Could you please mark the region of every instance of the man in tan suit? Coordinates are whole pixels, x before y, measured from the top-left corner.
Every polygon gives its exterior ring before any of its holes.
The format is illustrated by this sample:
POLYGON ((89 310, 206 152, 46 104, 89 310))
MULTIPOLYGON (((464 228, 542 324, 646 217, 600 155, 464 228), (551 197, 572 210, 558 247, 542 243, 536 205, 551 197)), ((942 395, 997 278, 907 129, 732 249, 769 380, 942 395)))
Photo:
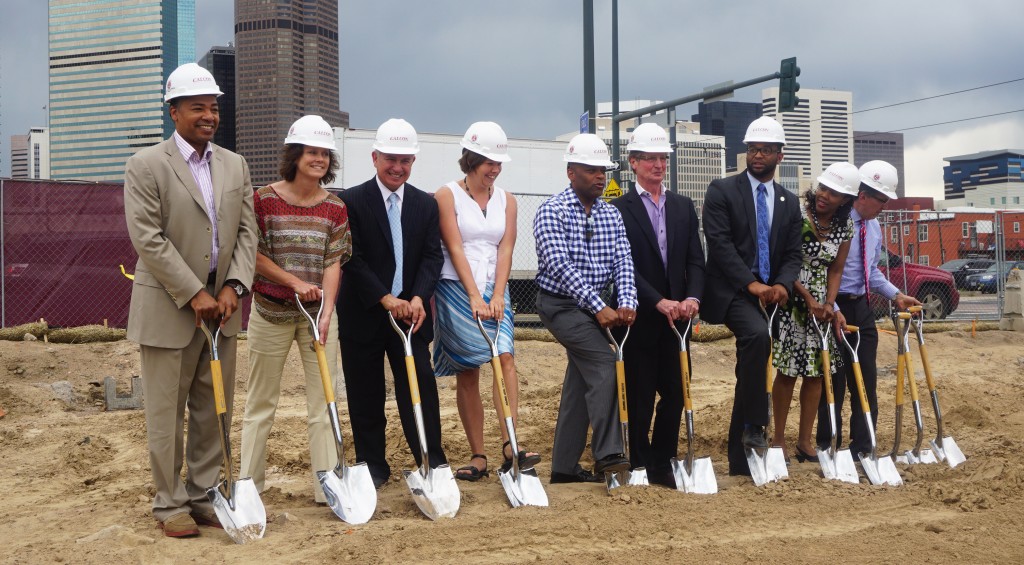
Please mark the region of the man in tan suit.
POLYGON ((150 461, 155 491, 153 513, 168 537, 197 536, 198 524, 219 526, 205 490, 219 482, 222 459, 210 368, 210 351, 197 324, 221 322, 220 348, 229 421, 235 373, 236 341, 241 316, 236 314, 239 298, 247 293, 254 274, 257 234, 251 183, 245 159, 210 142, 219 122, 217 96, 221 94, 211 74, 197 65, 189 64, 178 67, 168 78, 165 98, 176 130, 170 139, 137 152, 126 164, 124 192, 126 222, 138 255, 128 323, 128 338, 139 343, 150 461), (183 434, 186 407, 189 415, 187 446, 183 434), (183 451, 188 473, 182 482, 183 451))

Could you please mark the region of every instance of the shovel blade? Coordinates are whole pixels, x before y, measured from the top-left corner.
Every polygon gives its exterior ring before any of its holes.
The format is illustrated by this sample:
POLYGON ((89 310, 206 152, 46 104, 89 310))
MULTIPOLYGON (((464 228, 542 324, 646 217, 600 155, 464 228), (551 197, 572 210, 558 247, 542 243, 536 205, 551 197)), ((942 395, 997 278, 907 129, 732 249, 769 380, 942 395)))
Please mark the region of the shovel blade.
POLYGON ((966 461, 966 457, 951 436, 942 437, 942 445, 938 446, 934 439, 931 442, 934 450, 939 456, 939 460, 944 460, 951 468, 955 468, 960 464, 966 461))
POLYGON ((925 464, 938 463, 938 460, 932 450, 926 449, 921 449, 917 455, 911 450, 907 450, 904 454, 896 456, 896 461, 905 464, 925 464))
POLYGON ((512 471, 498 473, 500 481, 513 508, 521 506, 534 506, 545 507, 549 505, 548 498, 535 469, 521 470, 517 479, 512 471))
POLYGON ((326 496, 328 504, 339 519, 347 523, 356 525, 366 523, 372 516, 375 510, 377 501, 376 491, 366 463, 360 463, 352 467, 346 466, 343 470, 339 464, 333 471, 318 471, 317 476, 326 496))
POLYGON ((862 467, 871 484, 876 485, 882 485, 899 486, 903 484, 902 479, 899 474, 891 457, 887 456, 872 458, 871 454, 861 453, 859 457, 862 467))
POLYGON ((605 472, 605 479, 606 487, 609 493, 616 489, 629 484, 630 476, 630 470, 623 470, 625 471, 611 472, 605 472))
POLYGON ((685 493, 702 494, 714 494, 718 492, 718 487, 710 457, 693 459, 693 467, 691 473, 687 471, 685 462, 674 458, 671 461, 672 468, 677 490, 685 493))
POLYGON ((456 480, 448 465, 442 465, 435 468, 427 468, 425 474, 423 468, 416 471, 403 471, 407 484, 415 502, 422 512, 433 521, 442 518, 453 518, 459 510, 461 497, 456 480))
POLYGON ((751 477, 756 486, 762 486, 768 482, 776 482, 782 479, 788 479, 788 472, 783 451, 781 447, 770 447, 766 449, 746 449, 748 465, 751 472, 751 477))
POLYGON ((254 483, 251 478, 236 480, 231 486, 222 483, 207 490, 208 497, 212 503, 217 517, 227 535, 237 544, 242 544, 262 538, 266 528, 266 512, 254 483), (222 488, 230 488, 231 497, 230 502, 222 493, 222 488))
POLYGON ((628 485, 633 486, 649 486, 649 482, 647 472, 645 468, 640 467, 629 471, 628 481, 628 485))
POLYGON ((833 457, 832 449, 818 449, 817 454, 822 471, 824 477, 829 480, 836 480, 853 484, 859 484, 859 477, 851 452, 847 449, 836 450, 833 457))

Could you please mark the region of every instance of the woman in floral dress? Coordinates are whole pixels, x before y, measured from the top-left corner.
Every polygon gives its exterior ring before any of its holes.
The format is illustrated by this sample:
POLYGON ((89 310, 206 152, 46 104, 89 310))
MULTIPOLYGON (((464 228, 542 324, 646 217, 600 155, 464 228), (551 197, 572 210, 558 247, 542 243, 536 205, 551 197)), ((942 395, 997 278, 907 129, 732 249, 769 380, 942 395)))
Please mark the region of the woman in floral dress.
MULTIPOLYGON (((818 461, 812 438, 813 428, 822 389, 821 341, 809 316, 815 316, 825 331, 834 316, 833 307, 853 232, 850 211, 858 190, 860 180, 858 168, 847 162, 831 164, 819 177, 817 190, 806 193, 802 234, 803 261, 798 281, 794 284, 794 296, 777 314, 778 334, 773 343, 773 365, 779 371, 772 390, 774 421, 773 446, 785 448, 785 427, 797 377, 804 377, 800 390, 800 412, 799 431, 795 454, 798 461, 818 461)), ((831 357, 831 369, 834 374, 839 354, 831 357)), ((835 351, 835 339, 829 332, 830 350, 835 351)))

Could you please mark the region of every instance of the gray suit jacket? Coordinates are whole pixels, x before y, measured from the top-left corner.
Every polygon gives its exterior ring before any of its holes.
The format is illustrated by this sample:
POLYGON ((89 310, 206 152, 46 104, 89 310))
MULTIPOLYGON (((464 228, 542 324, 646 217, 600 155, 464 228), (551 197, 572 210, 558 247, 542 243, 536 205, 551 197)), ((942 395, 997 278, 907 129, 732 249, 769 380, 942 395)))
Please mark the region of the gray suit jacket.
MULTIPOLYGON (((206 286, 209 269, 212 227, 202 195, 186 163, 172 138, 138 152, 127 161, 124 190, 125 212, 128 230, 139 259, 136 265, 128 324, 128 338, 142 345, 182 349, 191 340, 195 330, 195 313, 189 305, 190 299, 206 286)), ((219 249, 215 290, 219 291, 227 280, 235 279, 251 289, 254 272, 258 233, 253 204, 253 191, 246 162, 240 155, 214 145, 211 168, 218 225, 219 249)), ((233 336, 240 330, 241 316, 237 311, 222 330, 224 335, 233 336)))

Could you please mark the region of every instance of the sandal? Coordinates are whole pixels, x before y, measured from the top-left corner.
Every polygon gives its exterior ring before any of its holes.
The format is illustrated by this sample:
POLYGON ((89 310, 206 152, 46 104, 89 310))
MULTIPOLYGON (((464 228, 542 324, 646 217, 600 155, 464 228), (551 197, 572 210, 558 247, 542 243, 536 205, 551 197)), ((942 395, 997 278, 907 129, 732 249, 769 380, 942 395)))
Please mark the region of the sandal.
MULTIPOLYGON (((537 453, 520 450, 518 456, 519 469, 524 470, 532 468, 541 461, 541 456, 537 453)), ((502 452, 504 459, 501 469, 502 473, 507 473, 512 467, 512 461, 511 457, 505 455, 506 449, 511 446, 511 441, 505 441, 502 447, 502 452)))
POLYGON ((471 461, 474 459, 483 459, 485 463, 484 469, 480 469, 473 465, 472 464, 461 467, 456 470, 455 478, 472 482, 478 481, 478 480, 489 476, 489 472, 487 468, 487 459, 486 455, 480 454, 471 454, 471 461))

